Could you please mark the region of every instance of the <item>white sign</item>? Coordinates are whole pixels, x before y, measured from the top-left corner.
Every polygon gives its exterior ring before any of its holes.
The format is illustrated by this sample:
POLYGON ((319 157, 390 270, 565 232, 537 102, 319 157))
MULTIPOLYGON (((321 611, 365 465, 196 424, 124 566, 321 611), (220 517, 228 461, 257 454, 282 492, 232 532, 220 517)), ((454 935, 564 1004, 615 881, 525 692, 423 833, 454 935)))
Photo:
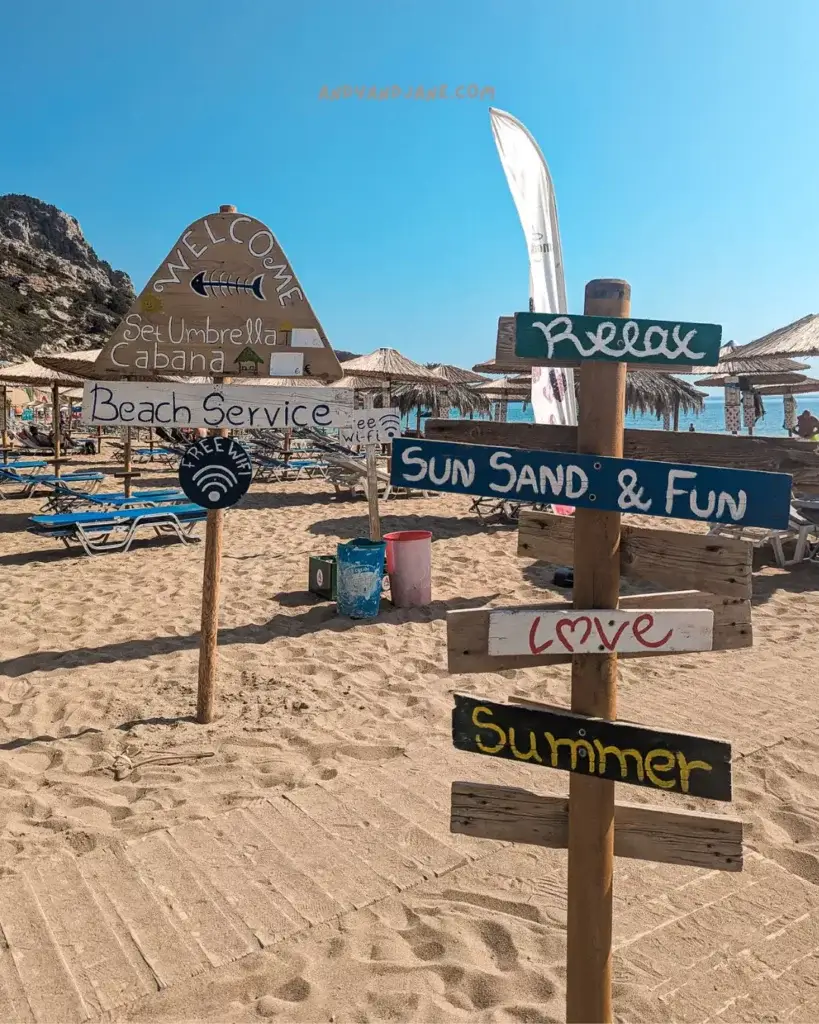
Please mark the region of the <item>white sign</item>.
POLYGON ((350 426, 353 416, 353 392, 348 389, 313 387, 284 387, 273 385, 221 385, 161 382, 109 382, 89 381, 84 385, 83 420, 88 425, 114 425, 256 429, 307 427, 316 428, 350 426))
POLYGON ((659 653, 712 650, 713 614, 711 609, 637 610, 552 611, 535 609, 500 609, 489 612, 488 655, 536 655, 548 652, 556 654, 659 653))
POLYGON ((348 445, 371 445, 390 441, 401 434, 400 411, 394 408, 360 410, 352 413, 352 426, 341 428, 339 438, 342 444, 348 445))

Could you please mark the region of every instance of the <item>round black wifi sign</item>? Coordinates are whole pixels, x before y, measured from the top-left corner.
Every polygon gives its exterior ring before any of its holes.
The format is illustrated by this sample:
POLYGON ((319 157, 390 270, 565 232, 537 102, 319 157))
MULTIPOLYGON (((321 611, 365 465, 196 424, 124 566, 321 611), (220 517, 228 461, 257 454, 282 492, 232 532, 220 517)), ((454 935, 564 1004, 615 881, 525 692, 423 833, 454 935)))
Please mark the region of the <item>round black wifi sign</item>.
POLYGON ((207 509, 220 509, 234 505, 248 490, 253 474, 252 461, 245 448, 231 437, 209 436, 199 440, 187 448, 180 464, 179 475, 180 486, 190 501, 207 509))

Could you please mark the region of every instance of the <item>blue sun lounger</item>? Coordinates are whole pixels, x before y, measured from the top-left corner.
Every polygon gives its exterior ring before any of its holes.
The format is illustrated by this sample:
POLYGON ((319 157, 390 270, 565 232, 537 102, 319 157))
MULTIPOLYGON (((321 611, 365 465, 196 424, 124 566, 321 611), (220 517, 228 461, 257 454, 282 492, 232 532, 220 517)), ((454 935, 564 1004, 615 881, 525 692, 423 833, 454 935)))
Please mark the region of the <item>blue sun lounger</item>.
POLYGON ((61 483, 85 483, 89 490, 96 490, 104 478, 104 474, 97 471, 83 471, 65 474, 58 476, 52 474, 32 473, 20 473, 7 464, 0 463, 0 484, 10 483, 19 485, 22 489, 20 496, 29 497, 33 495, 36 489, 41 487, 54 492, 61 483))
POLYGON ((124 508, 132 506, 142 506, 186 503, 188 500, 181 488, 167 488, 137 491, 127 497, 122 491, 101 493, 72 488, 61 483, 40 509, 40 513, 66 513, 83 509, 104 508, 124 508))
POLYGON ((14 471, 45 468, 48 464, 46 460, 37 459, 20 460, 16 459, 11 461, 0 464, 1 468, 16 470, 14 471))
POLYGON ((58 539, 68 547, 73 543, 79 543, 87 555, 119 551, 127 552, 140 529, 146 527, 153 529, 156 535, 176 537, 182 544, 194 540, 192 533, 196 525, 206 520, 207 510, 195 504, 177 505, 122 509, 108 512, 80 512, 52 515, 36 515, 31 517, 29 532, 36 536, 58 539))

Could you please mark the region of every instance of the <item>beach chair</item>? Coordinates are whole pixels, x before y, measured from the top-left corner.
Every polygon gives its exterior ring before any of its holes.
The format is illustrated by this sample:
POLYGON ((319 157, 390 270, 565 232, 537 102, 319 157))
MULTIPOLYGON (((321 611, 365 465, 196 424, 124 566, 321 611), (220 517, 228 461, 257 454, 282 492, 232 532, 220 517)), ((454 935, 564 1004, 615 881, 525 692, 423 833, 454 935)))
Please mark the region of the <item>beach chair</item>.
MULTIPOLYGON (((38 488, 44 488, 54 492, 59 485, 65 483, 84 483, 88 490, 94 491, 98 488, 104 477, 103 473, 96 471, 82 471, 56 476, 52 474, 35 473, 20 473, 10 464, 0 464, 0 485, 15 484, 20 486, 21 490, 18 496, 25 497, 31 497, 38 488)), ((7 497, 1 489, 0 497, 7 497)))
POLYGON ((819 563, 819 504, 794 499, 789 511, 789 524, 786 529, 762 530, 758 528, 738 527, 722 523, 714 524, 709 531, 710 535, 730 536, 751 543, 756 549, 769 545, 772 549, 776 564, 780 568, 787 568, 805 561, 819 563), (789 559, 785 556, 784 543, 794 541, 793 557, 789 559))
POLYGON ((192 534, 197 524, 206 520, 207 510, 195 504, 186 504, 161 507, 127 508, 109 512, 77 512, 52 515, 36 515, 31 517, 28 531, 36 536, 60 540, 69 550, 75 542, 89 555, 100 553, 127 552, 139 531, 144 528, 153 530, 156 535, 174 537, 184 544, 195 540, 192 534))
POLYGON ((188 500, 181 488, 165 488, 133 492, 129 497, 121 491, 103 493, 80 490, 61 483, 55 487, 54 492, 40 509, 40 513, 63 513, 92 508, 117 509, 130 507, 164 505, 186 503, 188 500))

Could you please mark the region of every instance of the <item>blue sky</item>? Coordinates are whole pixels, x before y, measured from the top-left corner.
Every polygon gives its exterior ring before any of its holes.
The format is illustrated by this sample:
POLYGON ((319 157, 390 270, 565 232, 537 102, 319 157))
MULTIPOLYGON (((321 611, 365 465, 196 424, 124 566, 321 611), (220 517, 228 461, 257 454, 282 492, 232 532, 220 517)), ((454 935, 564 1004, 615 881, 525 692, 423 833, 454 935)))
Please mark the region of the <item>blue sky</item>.
POLYGON ((362 352, 389 344, 416 358, 470 364, 493 355, 496 317, 527 308, 527 248, 489 130, 489 103, 519 116, 539 141, 555 180, 571 311, 581 311, 584 281, 599 276, 623 276, 632 283, 634 316, 723 323, 725 340, 747 341, 819 308, 816 298, 819 140, 817 129, 819 2, 754 0, 435 0, 313 0, 293 5, 274 0, 115 3, 79 0, 70 4, 14 5, 4 10, 5 51, 0 83, 19 98, 3 107, 0 191, 32 194, 75 215, 99 254, 130 274, 139 290, 186 224, 228 202, 271 225, 335 346, 362 352), (491 86, 494 99, 321 101, 321 86, 371 87, 491 86))

